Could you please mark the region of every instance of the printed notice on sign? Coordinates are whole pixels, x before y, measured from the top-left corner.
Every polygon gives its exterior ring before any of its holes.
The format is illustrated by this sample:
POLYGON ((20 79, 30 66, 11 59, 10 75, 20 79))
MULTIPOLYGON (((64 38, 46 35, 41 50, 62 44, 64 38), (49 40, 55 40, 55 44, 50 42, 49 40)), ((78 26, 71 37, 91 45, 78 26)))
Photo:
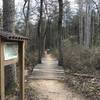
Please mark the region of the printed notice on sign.
POLYGON ((6 42, 4 46, 4 60, 8 60, 17 59, 18 57, 18 43, 14 42, 6 42))

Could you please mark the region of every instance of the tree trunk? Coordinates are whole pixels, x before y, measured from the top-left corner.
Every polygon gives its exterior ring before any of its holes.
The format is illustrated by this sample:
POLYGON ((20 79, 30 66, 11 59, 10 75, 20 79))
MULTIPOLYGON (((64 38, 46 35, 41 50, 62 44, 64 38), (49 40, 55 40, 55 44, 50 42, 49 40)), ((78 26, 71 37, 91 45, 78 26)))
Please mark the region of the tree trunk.
POLYGON ((0 8, 0 31, 2 31, 3 27, 3 19, 2 10, 0 8))
MULTIPOLYGON (((3 30, 9 32, 14 33, 15 27, 15 0, 3 0, 3 30)), ((12 89, 14 85, 16 82, 16 65, 7 65, 9 66, 5 66, 5 84, 7 88, 8 89, 12 89)))
POLYGON ((58 43, 59 57, 58 59, 59 61, 58 65, 61 66, 63 65, 63 59, 62 46, 62 24, 63 10, 63 0, 58 0, 59 6, 59 12, 58 25, 58 43))
MULTIPOLYGON (((99 19, 99 24, 98 35, 99 33, 100 33, 100 0, 98 1, 99 3, 98 2, 98 7, 99 19)), ((99 37, 97 38, 100 38, 100 35, 97 36, 99 37)))
POLYGON ((42 16, 43 12, 42 14, 43 8, 43 0, 41 0, 40 3, 40 14, 38 24, 37 30, 38 36, 38 63, 39 63, 43 62, 41 61, 42 55, 42 41, 41 28, 42 16))
POLYGON ((28 23, 29 25, 29 20, 30 8, 30 0, 26 1, 25 1, 23 9, 23 11, 25 19, 25 36, 27 36, 28 38, 29 34, 29 28, 27 27, 29 27, 28 23), (26 3, 27 5, 27 11, 25 13, 24 9, 25 10, 26 3))
POLYGON ((81 1, 79 1, 79 17, 80 15, 79 20, 79 37, 80 45, 82 46, 84 44, 83 41, 83 35, 84 37, 83 33, 84 35, 83 30, 83 2, 81 1))
POLYGON ((91 22, 91 40, 92 44, 91 42, 92 46, 93 48, 94 42, 94 37, 95 33, 94 35, 95 31, 95 11, 93 9, 92 13, 91 22))
POLYGON ((90 32, 91 26, 91 6, 89 5, 92 5, 88 2, 91 0, 88 0, 86 3, 86 9, 85 22, 85 26, 84 39, 84 45, 87 49, 88 48, 91 46, 91 30, 90 32))
POLYGON ((3 0, 3 29, 4 31, 13 32, 14 34, 15 28, 15 0, 3 0))

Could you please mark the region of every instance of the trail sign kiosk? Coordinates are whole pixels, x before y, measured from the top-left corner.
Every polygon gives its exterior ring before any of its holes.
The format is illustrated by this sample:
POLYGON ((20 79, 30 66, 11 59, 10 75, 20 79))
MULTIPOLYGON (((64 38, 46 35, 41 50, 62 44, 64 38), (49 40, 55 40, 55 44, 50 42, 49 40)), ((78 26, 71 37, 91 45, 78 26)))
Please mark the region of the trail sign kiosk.
POLYGON ((0 100, 5 100, 5 75, 4 66, 7 65, 14 64, 18 63, 19 69, 20 67, 20 73, 21 71, 20 76, 20 83, 19 81, 20 85, 20 100, 24 100, 24 54, 25 56, 24 52, 25 40, 27 40, 27 38, 19 35, 16 35, 12 33, 5 32, 1 31, 3 32, 0 32, 0 100))

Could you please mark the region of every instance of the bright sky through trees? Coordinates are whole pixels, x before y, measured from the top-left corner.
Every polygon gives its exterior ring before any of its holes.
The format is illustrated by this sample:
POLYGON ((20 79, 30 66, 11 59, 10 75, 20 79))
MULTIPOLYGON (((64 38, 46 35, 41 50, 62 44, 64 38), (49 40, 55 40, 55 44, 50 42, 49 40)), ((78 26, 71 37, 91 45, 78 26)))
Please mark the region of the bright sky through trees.
MULTIPOLYGON (((15 0, 16 5, 18 6, 22 6, 23 5, 23 1, 25 0, 15 0)), ((76 6, 75 1, 76 0, 69 0, 71 4, 71 6, 72 8, 76 6)), ((2 6, 2 0, 0 0, 0 9, 2 6)))

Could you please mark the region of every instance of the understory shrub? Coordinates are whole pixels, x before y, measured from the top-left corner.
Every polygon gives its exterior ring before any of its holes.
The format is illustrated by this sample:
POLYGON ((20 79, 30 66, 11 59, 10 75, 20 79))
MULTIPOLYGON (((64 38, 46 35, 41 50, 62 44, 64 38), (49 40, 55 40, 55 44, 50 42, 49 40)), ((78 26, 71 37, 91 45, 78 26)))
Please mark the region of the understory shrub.
POLYGON ((37 52, 31 52, 27 54, 26 53, 25 61, 26 59, 26 64, 27 66, 31 65, 35 65, 37 63, 37 59, 38 55, 37 52))
POLYGON ((64 47, 63 51, 64 55, 63 53, 64 59, 64 68, 69 70, 73 72, 84 73, 90 73, 95 74, 96 71, 100 69, 100 48, 90 48, 92 49, 88 48, 82 47, 76 43, 75 44, 71 44, 71 42, 69 41, 64 41, 64 47))
POLYGON ((70 88, 75 89, 76 92, 77 90, 77 93, 81 94, 86 97, 86 100, 100 100, 100 79, 95 78, 83 77, 79 76, 75 76, 68 74, 66 76, 66 82, 70 88))
POLYGON ((54 57, 58 58, 58 50, 56 49, 51 49, 51 52, 50 52, 54 57))

